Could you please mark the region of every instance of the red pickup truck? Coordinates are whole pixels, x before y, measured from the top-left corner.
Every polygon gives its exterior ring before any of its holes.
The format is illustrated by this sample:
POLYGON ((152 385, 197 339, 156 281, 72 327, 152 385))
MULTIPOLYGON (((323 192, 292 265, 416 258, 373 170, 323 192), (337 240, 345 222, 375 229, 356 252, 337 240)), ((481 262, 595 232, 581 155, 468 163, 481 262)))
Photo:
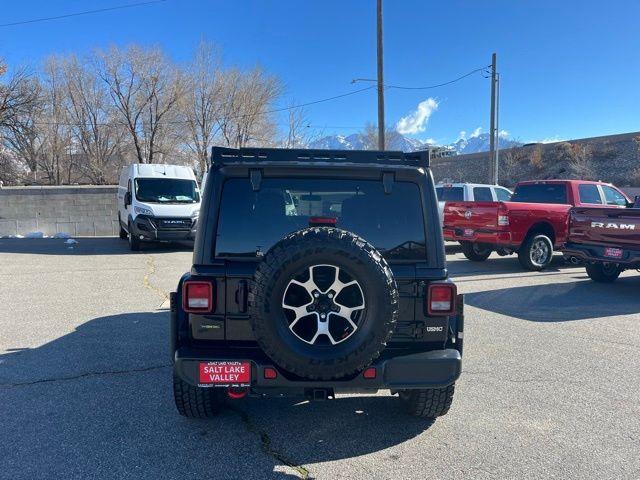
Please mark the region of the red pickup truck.
POLYGON ((461 242, 464 255, 472 261, 485 261, 494 250, 500 255, 517 254, 523 267, 530 270, 542 270, 551 263, 554 249, 560 249, 567 239, 569 211, 572 206, 626 207, 630 202, 625 194, 612 185, 607 183, 576 180, 545 180, 519 182, 509 202, 450 202, 445 205, 443 231, 445 240, 461 242))
POLYGON ((616 210, 594 207, 579 207, 571 209, 568 241, 564 249, 565 254, 584 260, 587 273, 591 279, 597 282, 614 282, 623 270, 630 269, 640 269, 640 200, 636 199, 634 208, 629 208, 616 210))

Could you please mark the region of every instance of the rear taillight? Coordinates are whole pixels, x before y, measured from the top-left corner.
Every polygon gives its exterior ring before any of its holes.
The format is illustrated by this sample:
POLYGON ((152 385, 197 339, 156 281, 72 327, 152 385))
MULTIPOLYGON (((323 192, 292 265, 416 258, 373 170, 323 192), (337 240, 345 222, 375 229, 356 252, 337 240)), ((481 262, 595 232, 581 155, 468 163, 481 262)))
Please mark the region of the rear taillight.
POLYGON ((498 226, 509 226, 509 219, 508 215, 500 215, 499 213, 498 217, 498 221, 497 219, 498 226))
POLYGON ((449 315, 455 313, 455 303, 457 290, 455 284, 451 283, 446 283, 442 284, 430 284, 428 288, 427 303, 427 310, 430 315, 449 315))
POLYGON ((185 281, 183 285, 183 308, 185 312, 192 313, 206 313, 214 310, 213 299, 213 286, 211 282, 195 281, 185 281))

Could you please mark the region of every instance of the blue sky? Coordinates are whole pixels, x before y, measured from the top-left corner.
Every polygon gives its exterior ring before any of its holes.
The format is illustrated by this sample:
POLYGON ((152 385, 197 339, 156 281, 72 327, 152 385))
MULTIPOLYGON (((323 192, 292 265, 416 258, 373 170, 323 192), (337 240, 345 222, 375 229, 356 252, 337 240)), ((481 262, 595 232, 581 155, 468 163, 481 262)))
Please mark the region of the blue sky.
MULTIPOLYGON (((510 0, 462 1, 386 0, 384 13, 385 43, 385 84, 416 86, 438 84, 490 63, 491 52, 497 52, 502 84, 500 127, 522 141, 562 138, 567 139, 640 130, 637 117, 640 110, 640 37, 637 33, 640 1, 516 1, 510 0)), ((129 43, 160 44, 177 62, 186 61, 201 37, 220 46, 226 63, 248 67, 258 63, 281 78, 286 87, 284 106, 294 99, 300 103, 347 92, 364 86, 349 83, 355 77, 375 78, 375 0, 312 1, 168 0, 164 3, 47 22, 0 28, 0 54, 10 65, 25 63, 36 67, 49 53, 81 53, 113 43, 124 45, 129 43)), ((391 125, 414 112, 422 102, 422 115, 415 115, 403 124, 423 128, 412 136, 444 143, 454 141, 461 131, 488 130, 490 80, 476 74, 452 85, 428 91, 388 90, 386 98, 386 122, 391 125)), ((308 117, 313 128, 325 133, 354 133, 367 122, 376 122, 375 90, 308 108, 308 117)), ((137 0, 64 1, 26 0, 3 4, 2 23, 131 3, 137 0)))

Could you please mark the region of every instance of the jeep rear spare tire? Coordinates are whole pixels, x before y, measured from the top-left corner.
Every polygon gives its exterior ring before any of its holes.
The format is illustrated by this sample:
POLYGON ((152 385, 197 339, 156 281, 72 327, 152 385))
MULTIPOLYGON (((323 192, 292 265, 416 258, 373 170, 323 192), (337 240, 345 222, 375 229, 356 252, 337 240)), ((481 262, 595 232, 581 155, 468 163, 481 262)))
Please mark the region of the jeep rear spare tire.
POLYGON ((249 300, 250 319, 256 340, 271 359, 284 370, 305 378, 327 380, 344 377, 361 371, 380 355, 392 333, 398 316, 398 290, 390 268, 381 254, 365 240, 350 232, 330 227, 312 227, 289 234, 269 250, 258 267, 250 285, 249 300))

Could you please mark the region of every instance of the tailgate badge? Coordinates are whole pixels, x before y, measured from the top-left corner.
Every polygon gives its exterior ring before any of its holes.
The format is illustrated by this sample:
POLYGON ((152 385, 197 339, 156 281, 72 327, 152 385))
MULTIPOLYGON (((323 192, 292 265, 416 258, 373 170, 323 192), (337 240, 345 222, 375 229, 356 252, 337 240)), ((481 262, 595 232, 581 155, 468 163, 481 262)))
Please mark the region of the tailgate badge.
POLYGON ((473 215, 471 210, 466 210, 468 211, 465 211, 464 215, 466 219, 470 219, 472 216, 473 215))

